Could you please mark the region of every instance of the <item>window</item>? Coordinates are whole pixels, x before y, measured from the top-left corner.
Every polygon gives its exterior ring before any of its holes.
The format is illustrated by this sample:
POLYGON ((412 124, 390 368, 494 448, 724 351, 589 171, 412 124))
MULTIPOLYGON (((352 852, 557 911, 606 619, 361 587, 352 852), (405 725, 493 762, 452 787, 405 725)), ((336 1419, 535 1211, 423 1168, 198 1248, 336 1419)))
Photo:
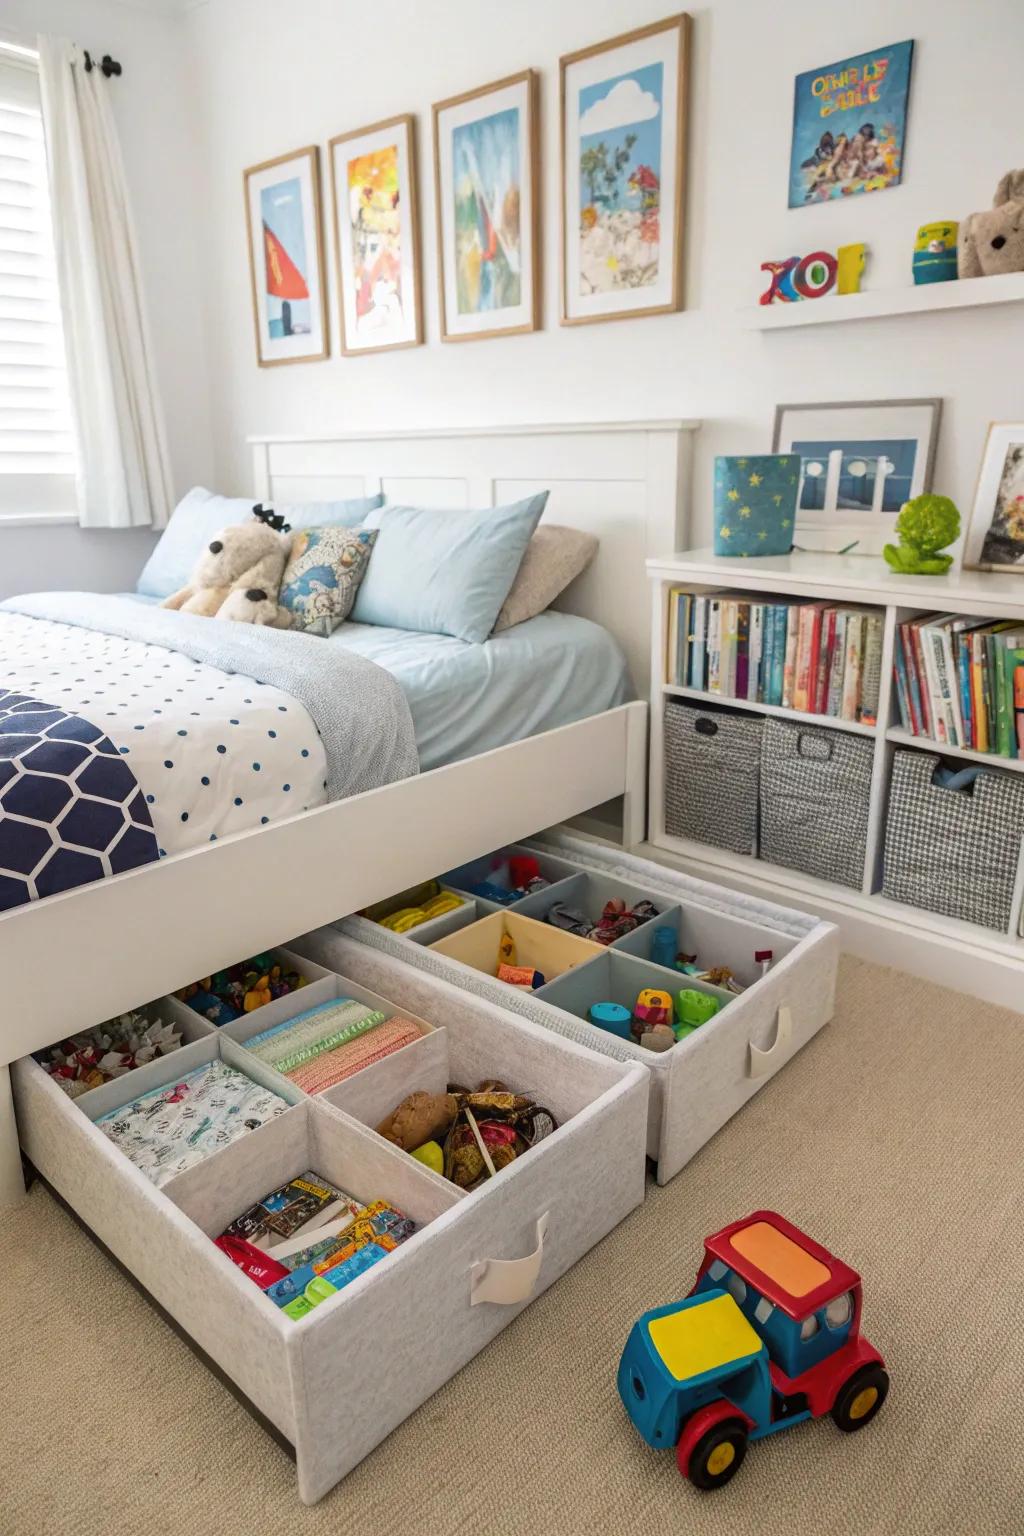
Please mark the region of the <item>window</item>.
POLYGON ((0 49, 0 517, 34 520, 75 511, 75 453, 52 235, 45 151, 35 55, 30 52, 0 49))
POLYGON ((852 1293, 847 1292, 836 1298, 828 1304, 825 1310, 825 1322, 830 1329, 837 1329, 843 1327, 850 1321, 853 1311, 853 1300, 852 1293))
POLYGON ((800 1330, 800 1339, 805 1342, 815 1337, 819 1331, 820 1326, 816 1315, 812 1314, 803 1320, 800 1330))

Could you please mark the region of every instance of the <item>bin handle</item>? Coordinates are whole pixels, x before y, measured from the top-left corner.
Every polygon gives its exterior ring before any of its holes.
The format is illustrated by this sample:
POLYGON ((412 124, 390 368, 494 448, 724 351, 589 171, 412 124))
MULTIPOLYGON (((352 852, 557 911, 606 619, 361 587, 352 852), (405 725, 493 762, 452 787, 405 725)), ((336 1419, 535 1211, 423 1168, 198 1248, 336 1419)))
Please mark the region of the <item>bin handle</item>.
POLYGON ((823 737, 806 732, 800 730, 797 737, 797 755, 811 761, 828 761, 832 758, 834 747, 834 740, 830 737, 823 737), (805 739, 813 744, 817 748, 824 748, 824 751, 804 752, 804 746, 805 739))
POLYGON ((538 1219, 536 1225, 537 1245, 533 1252, 520 1259, 486 1259, 473 1264, 470 1271, 470 1306, 488 1302, 504 1305, 514 1305, 529 1299, 535 1288, 542 1264, 544 1240, 550 1213, 546 1211, 538 1219))
POLYGON ((781 1005, 778 1010, 775 1040, 767 1050, 761 1050, 750 1041, 749 1054, 748 1076, 752 1078, 766 1077, 778 1068, 788 1053, 792 1035, 792 1014, 788 1005, 781 1005))

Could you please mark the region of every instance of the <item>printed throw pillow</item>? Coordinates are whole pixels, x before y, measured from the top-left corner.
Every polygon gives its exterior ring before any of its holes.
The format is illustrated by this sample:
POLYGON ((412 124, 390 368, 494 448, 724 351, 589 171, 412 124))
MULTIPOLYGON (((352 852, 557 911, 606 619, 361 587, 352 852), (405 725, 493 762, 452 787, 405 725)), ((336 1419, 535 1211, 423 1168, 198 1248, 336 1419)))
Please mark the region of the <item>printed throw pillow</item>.
POLYGON ((290 557, 282 579, 279 603, 292 614, 292 628, 327 637, 349 616, 359 586, 365 574, 378 533, 378 529, 334 527, 301 530, 293 538, 290 557))

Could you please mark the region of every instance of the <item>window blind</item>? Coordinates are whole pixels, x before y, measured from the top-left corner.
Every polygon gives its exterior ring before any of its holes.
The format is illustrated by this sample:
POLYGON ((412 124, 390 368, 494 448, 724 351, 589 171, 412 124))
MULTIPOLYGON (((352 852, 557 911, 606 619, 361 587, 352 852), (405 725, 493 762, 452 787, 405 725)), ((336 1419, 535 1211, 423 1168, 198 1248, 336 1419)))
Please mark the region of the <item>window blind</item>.
POLYGON ((50 217, 49 193, 37 71, 32 58, 0 53, 0 517, 66 512, 74 507, 75 452, 50 217))

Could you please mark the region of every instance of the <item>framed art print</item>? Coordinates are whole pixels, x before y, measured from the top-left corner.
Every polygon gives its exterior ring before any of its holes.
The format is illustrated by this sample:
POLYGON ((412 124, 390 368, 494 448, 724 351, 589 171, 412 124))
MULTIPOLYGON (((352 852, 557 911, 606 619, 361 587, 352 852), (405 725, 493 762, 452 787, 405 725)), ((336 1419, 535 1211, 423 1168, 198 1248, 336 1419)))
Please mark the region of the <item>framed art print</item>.
POLYGON ((914 42, 904 41, 799 74, 795 82, 788 207, 794 208, 898 185, 902 175, 909 92, 914 42))
POLYGON ((681 307, 684 176, 689 20, 684 13, 560 59, 561 153, 561 256, 562 324, 573 324, 672 311, 681 307))
POLYGON ((796 541, 805 549, 836 552, 854 543, 858 554, 876 554, 895 537, 895 520, 904 501, 930 489, 941 409, 939 398, 869 402, 809 403, 776 407, 772 451, 792 454, 799 485, 796 513, 796 541))
POLYGON ((328 350, 319 187, 319 150, 312 146, 247 169, 244 174, 255 331, 259 365, 264 366, 326 358, 328 350))
POLYGON ((1017 570, 1024 573, 1024 423, 992 423, 989 429, 964 548, 964 567, 986 570, 1017 570))
POLYGON ((539 322, 540 285, 538 252, 539 198, 537 115, 537 78, 531 69, 520 74, 439 103, 433 106, 433 124, 440 302, 443 341, 459 341, 535 330, 539 322))
POLYGON ((343 354, 347 355, 415 345, 423 341, 420 293, 419 233, 416 199, 416 171, 413 117, 406 115, 334 137, 329 143, 335 246, 343 354))

